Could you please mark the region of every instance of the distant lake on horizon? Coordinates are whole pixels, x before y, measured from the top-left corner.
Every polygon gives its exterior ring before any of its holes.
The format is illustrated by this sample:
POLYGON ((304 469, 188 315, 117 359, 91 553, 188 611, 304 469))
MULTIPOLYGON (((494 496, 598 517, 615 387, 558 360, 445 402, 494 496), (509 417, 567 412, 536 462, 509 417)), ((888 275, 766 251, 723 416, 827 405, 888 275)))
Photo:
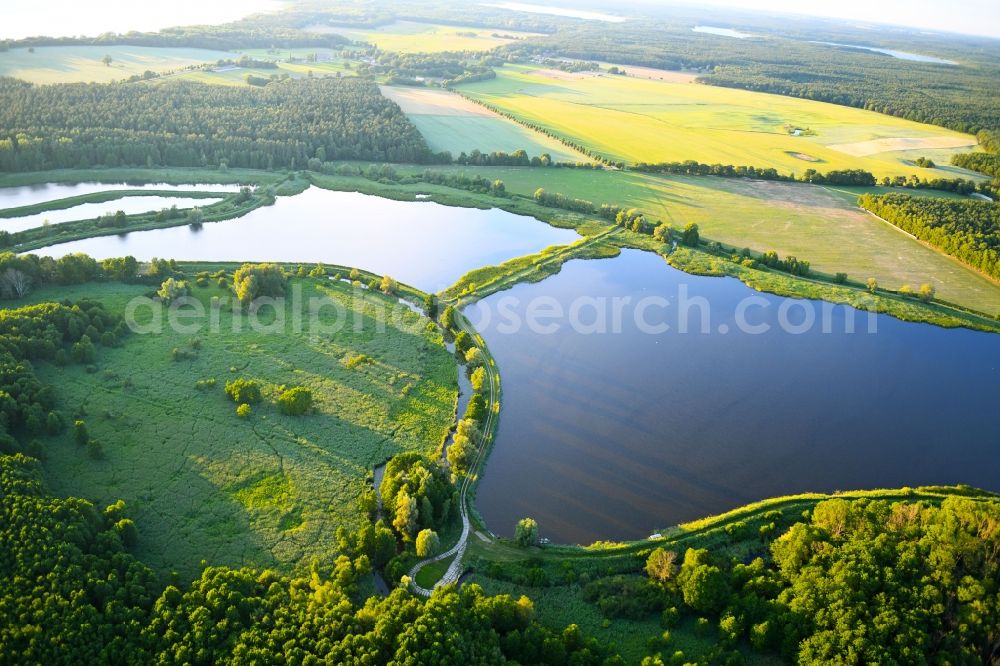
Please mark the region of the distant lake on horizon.
POLYGON ((750 37, 750 34, 736 31, 731 29, 709 26, 695 26, 692 31, 696 32, 742 39, 750 37))

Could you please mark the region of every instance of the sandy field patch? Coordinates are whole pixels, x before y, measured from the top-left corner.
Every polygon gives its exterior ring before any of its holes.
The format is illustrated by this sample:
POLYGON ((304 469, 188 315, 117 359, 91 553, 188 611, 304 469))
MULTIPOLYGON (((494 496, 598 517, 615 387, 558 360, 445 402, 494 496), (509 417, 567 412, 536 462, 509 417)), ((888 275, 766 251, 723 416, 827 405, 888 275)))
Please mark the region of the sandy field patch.
POLYGON ((976 140, 957 137, 942 136, 936 137, 908 138, 904 137, 875 139, 866 141, 852 143, 829 145, 828 148, 856 157, 864 157, 886 152, 923 149, 946 149, 976 146, 976 140))
POLYGON ((380 86, 382 94, 399 105, 404 113, 418 115, 445 115, 494 117, 493 112, 455 93, 434 89, 403 87, 380 86))
POLYGON ((554 69, 538 69, 531 74, 540 78, 546 78, 564 81, 570 81, 591 78, 603 75, 601 72, 592 71, 570 72, 552 68, 554 69))
POLYGON ((798 152, 787 152, 787 154, 797 159, 802 160, 808 162, 821 162, 822 160, 813 156, 804 153, 798 152))
POLYGON ((625 71, 627 75, 633 77, 672 83, 693 83, 699 75, 692 73, 637 66, 624 66, 618 65, 619 69, 625 71))

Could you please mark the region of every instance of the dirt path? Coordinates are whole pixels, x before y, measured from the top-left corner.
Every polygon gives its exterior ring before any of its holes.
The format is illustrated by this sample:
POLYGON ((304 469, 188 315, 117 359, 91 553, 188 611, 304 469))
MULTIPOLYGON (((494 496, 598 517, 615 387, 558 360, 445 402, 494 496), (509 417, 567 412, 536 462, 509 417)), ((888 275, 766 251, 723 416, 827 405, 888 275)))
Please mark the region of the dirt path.
MULTIPOLYGON (((447 570, 435 584, 434 588, 456 582, 462 573, 462 562, 468 542, 471 526, 469 515, 469 490, 472 484, 472 474, 479 469, 491 445, 494 422, 496 418, 497 386, 495 370, 492 365, 493 358, 488 356, 484 367, 488 375, 489 394, 487 404, 487 416, 483 429, 484 435, 473 464, 470 468, 470 474, 464 478, 460 492, 460 510, 462 522, 462 531, 455 545, 446 551, 433 557, 423 560, 412 567, 408 574, 411 581, 411 590, 422 596, 429 597, 433 590, 416 585, 416 577, 420 570, 432 563, 454 557, 447 570)), ((460 314, 460 327, 471 336, 477 336, 476 332, 460 314)))

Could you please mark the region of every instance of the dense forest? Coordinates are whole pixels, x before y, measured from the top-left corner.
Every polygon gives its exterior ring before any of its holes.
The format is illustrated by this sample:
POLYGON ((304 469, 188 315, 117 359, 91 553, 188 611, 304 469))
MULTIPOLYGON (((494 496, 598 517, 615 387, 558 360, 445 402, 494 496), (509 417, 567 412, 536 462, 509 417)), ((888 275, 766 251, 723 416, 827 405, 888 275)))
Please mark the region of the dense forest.
POLYGON ((389 596, 362 601, 358 594, 359 580, 372 572, 366 557, 342 554, 328 571, 314 568, 309 576, 290 578, 268 571, 207 567, 196 581, 161 584, 150 569, 127 552, 137 533, 123 501, 101 508, 81 499, 51 497, 41 481, 38 460, 20 454, 0 456, 0 573, 7 582, 0 592, 0 661, 7 663, 84 664, 115 663, 148 664, 310 663, 421 664, 499 664, 507 662, 587 665, 623 663, 592 639, 585 639, 574 625, 556 633, 536 623, 530 599, 484 595, 478 586, 441 590, 426 602, 397 587, 389 596))
POLYGON ((859 205, 892 224, 935 246, 975 268, 995 278, 1000 278, 1000 204, 993 202, 915 197, 895 193, 882 195, 863 194, 859 199, 859 205))
POLYGON ((354 78, 282 80, 261 88, 218 86, 188 82, 153 84, 68 84, 37 86, 12 79, 0 79, 0 170, 17 171, 104 166, 191 166, 222 165, 253 168, 304 168, 310 159, 328 160, 349 159, 424 163, 431 155, 422 137, 396 104, 383 97, 373 82, 354 78))

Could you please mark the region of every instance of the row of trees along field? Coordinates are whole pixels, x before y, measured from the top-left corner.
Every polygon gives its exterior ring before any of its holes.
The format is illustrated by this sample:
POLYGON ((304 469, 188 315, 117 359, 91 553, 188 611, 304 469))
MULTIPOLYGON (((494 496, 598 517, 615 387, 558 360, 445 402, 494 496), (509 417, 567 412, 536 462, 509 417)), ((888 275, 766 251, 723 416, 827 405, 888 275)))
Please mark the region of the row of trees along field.
POLYGON ((152 85, 126 84, 68 84, 37 86, 9 78, 0 81, 0 170, 18 171, 97 166, 200 166, 226 163, 232 167, 263 168, 304 168, 310 159, 328 160, 345 159, 403 162, 427 162, 431 154, 418 131, 395 104, 382 96, 373 81, 352 78, 287 80, 261 88, 218 86, 178 81, 152 85))
POLYGON ((1000 205, 994 202, 916 197, 892 193, 883 195, 864 194, 859 199, 859 205, 890 223, 927 242, 994 278, 1000 278, 1000 205))
POLYGON ((681 162, 637 163, 630 169, 647 173, 740 178, 848 186, 872 187, 878 184, 887 187, 901 187, 911 189, 926 189, 953 192, 961 194, 981 193, 995 196, 999 189, 997 183, 977 182, 970 179, 956 178, 920 178, 916 175, 890 177, 886 176, 879 180, 870 172, 860 169, 832 170, 824 173, 812 168, 806 169, 801 176, 780 173, 776 169, 740 165, 706 164, 691 160, 681 162))
POLYGON ((553 35, 522 41, 505 47, 500 51, 515 59, 537 58, 553 54, 566 57, 677 70, 701 70, 704 83, 794 96, 860 108, 973 133, 983 129, 997 129, 1000 124, 1000 100, 993 92, 1000 69, 986 54, 974 64, 945 65, 907 61, 861 51, 774 37, 739 39, 715 38, 692 32, 689 27, 649 21, 644 23, 585 25, 563 29, 553 35))
POLYGON ((978 133, 977 138, 980 145, 986 152, 961 153, 952 156, 952 164, 959 167, 979 172, 993 177, 993 189, 1000 193, 1000 130, 994 131, 983 130, 978 133))

